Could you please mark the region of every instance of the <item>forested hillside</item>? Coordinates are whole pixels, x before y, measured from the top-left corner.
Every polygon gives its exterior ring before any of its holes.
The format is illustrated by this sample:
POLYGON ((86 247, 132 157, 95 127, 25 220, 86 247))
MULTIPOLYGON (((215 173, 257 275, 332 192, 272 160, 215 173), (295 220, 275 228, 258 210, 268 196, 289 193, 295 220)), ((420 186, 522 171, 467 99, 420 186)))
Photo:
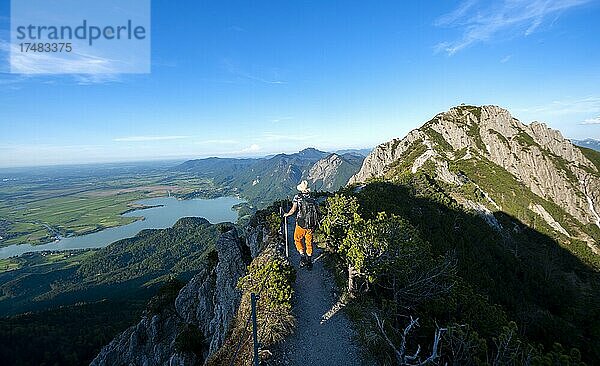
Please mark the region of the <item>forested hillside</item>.
POLYGON ((88 363, 111 338, 129 326, 139 316, 147 301, 162 284, 174 278, 186 281, 202 270, 213 266, 217 259, 214 245, 222 230, 229 228, 231 224, 211 224, 203 218, 182 218, 172 228, 142 231, 134 237, 115 242, 102 249, 77 255, 77 261, 59 261, 53 264, 43 260, 42 254, 32 254, 28 261, 32 265, 24 265, 21 269, 0 273, 0 315, 13 315, 0 319, 0 360, 13 360, 8 364, 23 365, 57 364, 64 365, 78 365, 88 363), (38 349, 48 350, 39 355, 38 349))

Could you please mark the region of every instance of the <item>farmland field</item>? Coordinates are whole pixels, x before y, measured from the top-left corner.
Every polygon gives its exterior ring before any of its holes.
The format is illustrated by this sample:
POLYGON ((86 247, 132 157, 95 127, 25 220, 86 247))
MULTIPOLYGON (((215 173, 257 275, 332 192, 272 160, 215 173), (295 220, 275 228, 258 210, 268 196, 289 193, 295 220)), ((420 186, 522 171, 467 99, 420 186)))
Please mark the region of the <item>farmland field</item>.
POLYGON ((124 164, 109 164, 84 166, 44 168, 31 171, 25 169, 0 171, 0 247, 15 244, 41 244, 50 242, 60 237, 87 234, 108 228, 128 224, 142 217, 123 217, 123 213, 142 208, 133 202, 143 199, 170 195, 177 196, 192 195, 196 197, 215 197, 230 193, 215 186, 210 179, 191 176, 185 173, 173 172, 168 169, 175 163, 162 163, 130 165, 124 164))

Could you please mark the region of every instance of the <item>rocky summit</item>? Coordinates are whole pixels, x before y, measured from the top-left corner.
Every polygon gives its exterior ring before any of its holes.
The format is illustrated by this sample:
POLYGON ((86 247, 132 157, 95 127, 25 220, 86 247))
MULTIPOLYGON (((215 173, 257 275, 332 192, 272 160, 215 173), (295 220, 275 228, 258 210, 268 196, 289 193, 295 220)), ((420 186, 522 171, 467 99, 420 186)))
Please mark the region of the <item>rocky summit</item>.
POLYGON ((363 160, 362 156, 350 153, 340 155, 336 153, 332 153, 326 157, 319 160, 311 167, 306 176, 307 180, 315 190, 330 191, 334 191, 345 185, 352 176, 360 167, 363 160))
POLYGON ((491 225, 500 227, 493 213, 503 211, 534 227, 548 231, 564 242, 572 239, 584 241, 592 251, 599 255, 600 223, 600 155, 595 151, 574 145, 559 132, 537 121, 527 125, 515 118, 505 109, 495 106, 472 106, 462 105, 438 114, 419 128, 411 131, 406 137, 389 141, 378 146, 366 158, 359 172, 350 179, 350 183, 360 183, 376 178, 392 178, 406 172, 425 171, 442 183, 458 202, 484 216, 491 225))

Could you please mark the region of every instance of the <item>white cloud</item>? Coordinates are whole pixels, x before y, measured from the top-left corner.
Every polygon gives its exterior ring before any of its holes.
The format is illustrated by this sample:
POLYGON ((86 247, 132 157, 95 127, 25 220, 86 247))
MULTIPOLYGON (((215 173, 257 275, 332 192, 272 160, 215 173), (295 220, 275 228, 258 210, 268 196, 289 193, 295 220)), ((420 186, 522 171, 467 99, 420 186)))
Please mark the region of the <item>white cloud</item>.
POLYGON ((579 124, 586 125, 600 125, 600 117, 595 117, 597 118, 592 118, 586 119, 582 122, 579 124))
POLYGON ((14 77, 1 79, 0 83, 7 84, 16 84, 30 80, 37 80, 41 78, 64 76, 72 77, 79 85, 85 85, 121 81, 118 72, 118 61, 96 56, 74 52, 69 53, 69 57, 60 57, 50 53, 26 53, 18 52, 16 45, 12 45, 8 42, 0 39, 0 52, 4 54, 2 58, 6 69, 2 71, 14 77), (61 74, 56 74, 58 69, 61 74), (16 52, 11 53, 11 49, 16 52))
POLYGON ((260 145, 256 144, 251 144, 251 145, 241 149, 237 150, 215 151, 209 152, 205 152, 201 155, 208 156, 220 156, 241 157, 256 156, 260 153, 264 154, 265 153, 263 149, 260 145))
POLYGON ((292 120, 294 118, 292 117, 286 116, 288 117, 280 117, 271 119, 271 122, 276 123, 286 121, 292 120))
POLYGON ((512 57, 512 55, 508 55, 506 56, 500 60, 501 63, 505 63, 509 61, 512 57))
MULTIPOLYGON (((34 144, 0 144, 0 167, 55 164, 57 163, 70 162, 70 159, 93 156, 98 156, 105 152, 105 147, 101 145, 53 145, 36 143, 34 144)), ((86 161, 82 159, 80 162, 86 161)))
POLYGON ((487 6, 482 5, 474 0, 466 0, 461 3, 457 9, 438 18, 434 25, 439 26, 457 28, 462 29, 462 35, 459 39, 439 43, 434 48, 436 52, 444 52, 451 55, 472 45, 481 42, 489 41, 500 34, 512 36, 518 35, 527 36, 538 30, 548 16, 557 16, 562 12, 590 2, 592 0, 506 0, 494 2, 487 6))
POLYGON ((182 139, 186 139, 190 137, 188 136, 131 136, 127 137, 122 137, 113 139, 113 141, 118 142, 139 142, 160 141, 177 140, 182 139))
POLYGON ((456 9, 451 12, 441 16, 433 23, 437 26, 446 26, 451 25, 460 20, 477 4, 477 0, 468 0, 462 2, 456 9))
POLYGON ((237 32, 246 32, 248 31, 244 28, 236 25, 234 25, 227 27, 226 30, 237 32))
POLYGON ((13 73, 32 74, 55 74, 59 69, 61 73, 70 74, 107 74, 116 72, 115 61, 110 59, 73 52, 68 57, 61 57, 55 56, 50 53, 31 53, 26 54, 19 52, 14 52, 11 58, 11 70, 13 73))
POLYGON ((250 153, 257 152, 261 151, 261 149, 260 145, 256 144, 252 144, 247 148, 242 150, 243 153, 250 153))

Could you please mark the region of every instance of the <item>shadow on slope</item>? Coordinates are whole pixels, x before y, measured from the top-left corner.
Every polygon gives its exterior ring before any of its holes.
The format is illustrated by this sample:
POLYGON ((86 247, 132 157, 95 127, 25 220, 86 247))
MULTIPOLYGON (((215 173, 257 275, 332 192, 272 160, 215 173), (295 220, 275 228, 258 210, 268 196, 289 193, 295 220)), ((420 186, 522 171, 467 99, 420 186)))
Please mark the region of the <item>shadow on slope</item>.
MULTIPOLYGON (((450 251, 455 251, 458 259, 458 275, 468 283, 478 293, 485 295, 491 304, 499 304, 511 319, 517 322, 520 332, 531 341, 540 342, 548 351, 556 341, 566 347, 578 348, 589 363, 600 363, 600 350, 597 346, 600 342, 600 272, 590 263, 585 263, 550 237, 530 228, 502 211, 493 214, 502 227, 500 231, 491 227, 482 217, 466 211, 426 175, 415 175, 403 184, 384 182, 371 182, 356 193, 351 187, 344 192, 357 196, 360 204, 360 215, 366 218, 373 218, 379 211, 399 215, 410 222, 430 244, 434 255, 440 256, 450 251)), ((435 312, 439 325, 460 320, 467 320, 461 309, 444 304, 447 312, 435 312)))

